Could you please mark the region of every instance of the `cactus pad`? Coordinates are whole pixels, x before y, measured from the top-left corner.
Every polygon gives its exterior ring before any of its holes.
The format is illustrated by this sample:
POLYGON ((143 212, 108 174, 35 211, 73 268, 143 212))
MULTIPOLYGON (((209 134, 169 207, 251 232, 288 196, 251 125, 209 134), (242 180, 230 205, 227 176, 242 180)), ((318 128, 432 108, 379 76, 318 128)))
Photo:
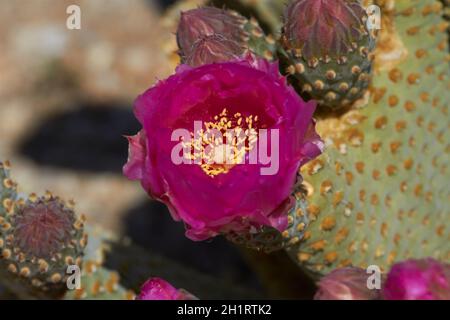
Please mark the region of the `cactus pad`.
POLYGON ((385 269, 396 261, 430 256, 445 261, 450 260, 449 199, 450 195, 448 170, 450 147, 447 132, 450 124, 448 114, 449 89, 448 70, 447 24, 442 18, 442 4, 437 1, 383 1, 383 26, 375 53, 375 74, 366 106, 337 117, 318 119, 317 130, 327 144, 326 152, 300 170, 305 180, 310 224, 301 243, 288 250, 294 259, 311 271, 321 274, 327 273, 335 268, 351 265, 364 268, 373 264, 385 269))
POLYGON ((44 197, 30 196, 28 200, 18 200, 12 204, 9 213, 0 217, 2 226, 1 233, 2 265, 10 273, 10 277, 19 277, 26 283, 41 291, 63 292, 66 288, 67 270, 68 265, 81 265, 83 249, 87 241, 87 236, 83 231, 83 218, 77 219, 72 209, 58 198, 48 193, 44 197))

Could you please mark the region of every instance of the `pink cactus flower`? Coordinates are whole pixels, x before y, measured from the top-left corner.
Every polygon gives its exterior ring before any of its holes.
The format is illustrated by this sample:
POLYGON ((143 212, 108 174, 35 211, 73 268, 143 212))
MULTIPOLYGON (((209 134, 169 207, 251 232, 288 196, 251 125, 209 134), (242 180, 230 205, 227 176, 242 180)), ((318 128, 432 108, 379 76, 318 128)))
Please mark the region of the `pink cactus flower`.
POLYGON ((450 265, 439 262, 431 258, 417 260, 410 260, 396 264, 392 267, 387 277, 386 282, 382 290, 383 298, 387 300, 450 300, 450 265))
POLYGON ((319 285, 318 283, 319 289, 314 298, 316 300, 375 300, 379 299, 380 290, 374 289, 369 289, 367 285, 367 280, 369 276, 366 272, 366 270, 354 267, 349 267, 345 268, 341 268, 333 271, 320 280, 319 285))
POLYGON ((191 294, 187 292, 182 289, 179 290, 174 288, 174 287, 164 280, 159 278, 152 278, 147 281, 144 284, 141 288, 141 292, 136 298, 136 300, 196 300, 197 298, 191 294))
MULTIPOLYGON (((209 64, 194 68, 186 65, 178 67, 176 73, 167 79, 158 83, 139 97, 135 104, 135 115, 144 128, 136 135, 129 138, 129 158, 123 173, 132 180, 139 180, 150 196, 166 204, 175 220, 184 222, 187 229, 186 235, 191 239, 199 241, 230 231, 240 232, 256 227, 269 226, 282 231, 287 227, 287 213, 281 210, 293 191, 299 167, 321 153, 323 144, 315 131, 312 116, 315 109, 315 102, 305 103, 287 83, 285 78, 278 72, 278 64, 249 56, 245 59, 228 62, 209 64), (205 147, 205 135, 212 128, 226 135, 228 131, 249 133, 249 138, 241 148, 231 154, 220 138, 205 147), (173 134, 178 128, 188 132, 189 136, 173 139, 173 134), (189 150, 187 162, 173 159, 182 151, 189 150), (267 155, 271 154, 271 163, 262 161, 260 156, 266 146, 267 155), (259 150, 258 161, 252 163, 250 156, 252 150, 259 150), (194 122, 204 123, 200 130, 196 130, 194 122), (278 134, 278 142, 272 135, 273 131, 278 134), (274 171, 263 174, 265 169, 274 171), (266 145, 260 143, 266 137, 266 145)), ((232 141, 231 147, 236 147, 236 140, 232 141)))

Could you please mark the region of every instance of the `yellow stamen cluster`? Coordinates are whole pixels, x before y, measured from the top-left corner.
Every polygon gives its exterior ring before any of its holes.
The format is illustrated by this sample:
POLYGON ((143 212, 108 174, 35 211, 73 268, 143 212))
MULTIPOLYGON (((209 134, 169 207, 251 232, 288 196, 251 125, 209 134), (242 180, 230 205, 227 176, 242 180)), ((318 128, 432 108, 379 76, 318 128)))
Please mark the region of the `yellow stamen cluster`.
POLYGON ((251 115, 244 118, 240 113, 236 113, 231 117, 229 117, 227 108, 224 108, 222 112, 214 117, 212 121, 204 123, 204 127, 195 134, 191 132, 191 140, 188 142, 183 142, 183 147, 194 151, 183 155, 188 159, 201 166, 202 170, 208 175, 212 177, 229 172, 229 170, 237 164, 242 164, 245 160, 246 153, 252 150, 256 144, 258 137, 257 132, 254 127, 258 121, 258 116, 251 115))

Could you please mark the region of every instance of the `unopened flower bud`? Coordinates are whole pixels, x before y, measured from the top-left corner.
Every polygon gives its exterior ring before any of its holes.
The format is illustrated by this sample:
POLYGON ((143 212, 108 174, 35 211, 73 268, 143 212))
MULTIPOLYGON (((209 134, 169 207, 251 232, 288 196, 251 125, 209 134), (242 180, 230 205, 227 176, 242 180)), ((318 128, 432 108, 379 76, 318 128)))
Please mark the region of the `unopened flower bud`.
POLYGON ((367 283, 368 275, 364 269, 353 267, 347 267, 334 270, 319 281, 319 289, 314 298, 316 300, 378 300, 380 291, 376 289, 369 289, 367 283))
POLYGON ((439 262, 431 258, 418 260, 410 260, 396 264, 392 268, 389 273, 382 291, 383 298, 387 300, 450 300, 450 265, 439 262))

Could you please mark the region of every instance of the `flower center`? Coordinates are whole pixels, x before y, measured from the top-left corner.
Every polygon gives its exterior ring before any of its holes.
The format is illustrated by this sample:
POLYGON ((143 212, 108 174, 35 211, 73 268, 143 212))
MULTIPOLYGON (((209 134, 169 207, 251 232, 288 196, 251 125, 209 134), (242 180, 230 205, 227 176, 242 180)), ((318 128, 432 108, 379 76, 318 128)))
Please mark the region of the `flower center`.
POLYGON ((258 116, 244 116, 239 112, 229 117, 227 108, 224 108, 222 112, 214 117, 212 121, 204 123, 201 129, 191 133, 191 141, 182 143, 184 147, 193 150, 193 152, 185 154, 185 157, 199 165, 206 174, 212 177, 222 174, 228 173, 235 165, 244 163, 247 154, 254 149, 258 139, 258 134, 255 128, 258 122, 258 116))

